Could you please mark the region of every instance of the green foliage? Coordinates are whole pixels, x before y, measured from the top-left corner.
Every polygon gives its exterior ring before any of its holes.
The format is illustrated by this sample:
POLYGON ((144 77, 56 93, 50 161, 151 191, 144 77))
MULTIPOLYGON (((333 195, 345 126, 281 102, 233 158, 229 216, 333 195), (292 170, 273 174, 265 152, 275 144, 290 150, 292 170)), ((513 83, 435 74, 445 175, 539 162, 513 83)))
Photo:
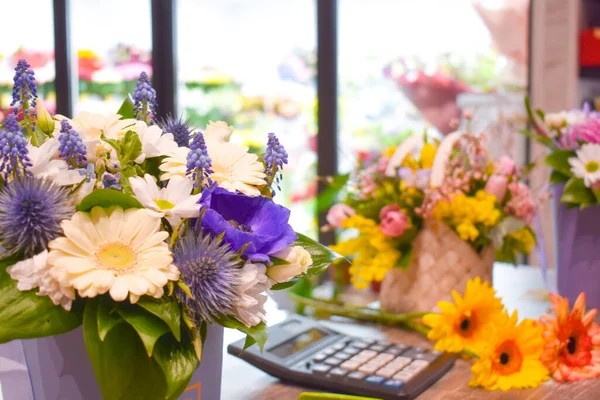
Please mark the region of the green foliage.
POLYGON ((565 186, 563 193, 561 197, 561 202, 570 204, 578 206, 582 208, 596 204, 596 198, 592 190, 586 187, 584 183, 584 179, 573 177, 568 180, 565 186))
POLYGON ((317 203, 317 211, 322 212, 327 211, 336 201, 339 194, 345 187, 349 179, 350 174, 345 174, 343 175, 338 175, 334 176, 328 186, 318 195, 316 199, 317 203))
POLYGON ((568 161, 569 158, 576 157, 575 153, 573 151, 565 150, 554 150, 546 157, 545 161, 548 166, 552 168, 552 170, 569 177, 572 176, 571 167, 568 161))
POLYGON ((76 207, 77 211, 90 211, 93 207, 98 206, 105 208, 108 208, 112 206, 119 206, 124 209, 135 208, 143 208, 141 204, 138 200, 131 196, 114 189, 98 189, 100 190, 95 190, 84 198, 78 206, 76 207))
POLYGON ((40 147, 46 140, 48 140, 49 136, 41 129, 40 124, 37 124, 31 138, 31 144, 36 147, 40 147))
POLYGON ((553 170, 551 173, 550 178, 550 184, 561 184, 567 182, 570 178, 570 176, 566 175, 563 174, 557 171, 553 170))
POLYGON ((308 269, 306 276, 318 275, 324 272, 335 260, 342 259, 343 257, 329 249, 329 248, 311 239, 304 235, 297 233, 298 239, 291 245, 296 246, 301 246, 311 254, 313 264, 308 269))
POLYGON ((242 332, 246 333, 247 336, 244 348, 245 349, 256 343, 262 351, 267 340, 268 336, 268 330, 264 322, 252 327, 248 327, 236 319, 229 316, 225 316, 216 321, 221 325, 228 328, 232 329, 236 329, 242 332))
POLYGON ((134 103, 130 95, 127 95, 127 96, 121 106, 117 112, 117 114, 121 115, 124 119, 127 119, 134 118, 134 103))
POLYGON ((117 309, 117 311, 124 320, 135 329, 143 343, 149 358, 152 356, 155 344, 159 339, 161 337, 170 331, 169 327, 159 318, 140 307, 133 305, 132 306, 125 304, 117 309))
POLYGON ((155 299, 148 296, 142 296, 136 304, 163 320, 169 327, 172 333, 177 340, 181 340, 181 309, 176 300, 172 297, 164 297, 161 299, 155 299))

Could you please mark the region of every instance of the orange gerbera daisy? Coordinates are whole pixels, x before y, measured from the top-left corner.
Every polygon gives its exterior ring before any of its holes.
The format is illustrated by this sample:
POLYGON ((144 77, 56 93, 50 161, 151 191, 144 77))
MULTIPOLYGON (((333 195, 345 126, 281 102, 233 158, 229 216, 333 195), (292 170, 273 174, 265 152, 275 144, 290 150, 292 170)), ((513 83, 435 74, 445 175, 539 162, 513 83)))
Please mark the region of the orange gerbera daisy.
POLYGON ((555 316, 545 315, 540 318, 539 323, 544 329, 543 336, 546 343, 541 359, 557 381, 575 381, 593 378, 600 376, 600 327, 594 321, 598 309, 592 309, 585 313, 585 293, 581 293, 576 300, 570 313, 568 299, 552 294, 550 296, 555 316))

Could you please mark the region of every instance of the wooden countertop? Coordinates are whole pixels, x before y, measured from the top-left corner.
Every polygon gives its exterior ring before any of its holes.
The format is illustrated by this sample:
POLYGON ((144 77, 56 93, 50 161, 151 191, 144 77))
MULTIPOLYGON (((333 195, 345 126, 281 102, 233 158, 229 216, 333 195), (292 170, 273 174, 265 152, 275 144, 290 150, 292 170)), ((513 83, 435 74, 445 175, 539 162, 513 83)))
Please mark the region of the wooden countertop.
MULTIPOLYGON (((459 359, 453 368, 431 387, 419 396, 418 400, 516 399, 523 400, 543 399, 552 400, 587 400, 600 399, 600 379, 568 384, 560 384, 549 381, 534 389, 516 390, 507 392, 472 389, 467 386, 470 376, 470 363, 459 359)), ((225 351, 223 369, 222 392, 222 400, 295 400, 300 393, 319 390, 280 383, 278 379, 272 377, 239 359, 229 355, 225 351)), ((548 310, 548 304, 541 294, 544 289, 542 278, 538 269, 524 266, 516 268, 505 265, 496 265, 494 271, 494 286, 509 310, 516 308, 521 316, 535 318, 548 310)), ((431 343, 421 335, 404 330, 373 325, 361 325, 345 319, 335 321, 322 321, 330 328, 342 331, 351 335, 386 339, 390 341, 431 347, 431 343)), ((269 324, 275 324, 285 319, 288 313, 278 309, 275 301, 269 300, 268 305, 269 324)), ((225 345, 244 337, 238 331, 225 330, 225 345)), ((548 279, 553 283, 555 274, 551 270, 548 279)))

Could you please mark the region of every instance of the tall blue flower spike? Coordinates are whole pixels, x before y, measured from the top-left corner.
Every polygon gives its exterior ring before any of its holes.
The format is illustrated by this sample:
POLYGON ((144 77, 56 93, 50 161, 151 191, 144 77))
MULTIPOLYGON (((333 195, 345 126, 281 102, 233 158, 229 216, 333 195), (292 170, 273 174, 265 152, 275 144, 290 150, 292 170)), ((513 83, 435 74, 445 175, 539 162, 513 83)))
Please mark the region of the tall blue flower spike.
POLYGON ((133 94, 134 108, 134 117, 139 120, 145 122, 150 125, 154 123, 154 119, 156 114, 156 91, 152 86, 148 75, 144 72, 142 72, 137 83, 133 94))
POLYGON ((212 164, 202 132, 197 132, 194 137, 190 146, 191 151, 187 154, 187 169, 186 174, 191 175, 194 182, 194 188, 210 185, 211 182, 209 177, 213 172, 211 168, 212 164))
POLYGON ((3 129, 0 129, 0 172, 4 172, 4 179, 7 180, 11 174, 16 178, 32 174, 26 169, 32 165, 28 155, 27 143, 21 130, 15 114, 9 114, 5 119, 3 129))
POLYGON ((283 145, 279 141, 274 133, 269 133, 268 136, 267 148, 264 157, 265 167, 265 171, 267 186, 271 187, 271 192, 272 196, 275 196, 275 191, 272 187, 273 183, 281 192, 280 184, 283 178, 283 166, 288 163, 288 155, 283 145))

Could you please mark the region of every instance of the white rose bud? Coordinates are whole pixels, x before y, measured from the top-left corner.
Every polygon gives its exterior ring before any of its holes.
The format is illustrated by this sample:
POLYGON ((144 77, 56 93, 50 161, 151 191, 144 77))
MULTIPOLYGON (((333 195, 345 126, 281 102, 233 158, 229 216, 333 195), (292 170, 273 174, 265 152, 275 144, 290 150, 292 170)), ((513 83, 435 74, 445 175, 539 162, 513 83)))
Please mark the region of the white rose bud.
POLYGON ((567 113, 565 112, 561 112, 557 113, 549 113, 545 115, 544 120, 545 124, 550 128, 559 128, 563 127, 566 122, 567 118, 567 113))
POLYGON ((286 261, 290 264, 274 265, 267 269, 267 276, 276 282, 286 282, 307 272, 309 267, 312 265, 312 258, 309 252, 300 246, 293 246, 282 250, 272 255, 275 257, 286 261))
POLYGON ((51 135, 54 131, 55 127, 55 123, 50 114, 44 106, 42 101, 38 99, 36 106, 37 124, 42 131, 47 135, 51 135))
POLYGON ((209 122, 204 133, 204 136, 207 141, 225 142, 229 142, 231 136, 233 131, 233 128, 227 125, 227 123, 223 121, 216 121, 218 122, 209 121, 209 122))

